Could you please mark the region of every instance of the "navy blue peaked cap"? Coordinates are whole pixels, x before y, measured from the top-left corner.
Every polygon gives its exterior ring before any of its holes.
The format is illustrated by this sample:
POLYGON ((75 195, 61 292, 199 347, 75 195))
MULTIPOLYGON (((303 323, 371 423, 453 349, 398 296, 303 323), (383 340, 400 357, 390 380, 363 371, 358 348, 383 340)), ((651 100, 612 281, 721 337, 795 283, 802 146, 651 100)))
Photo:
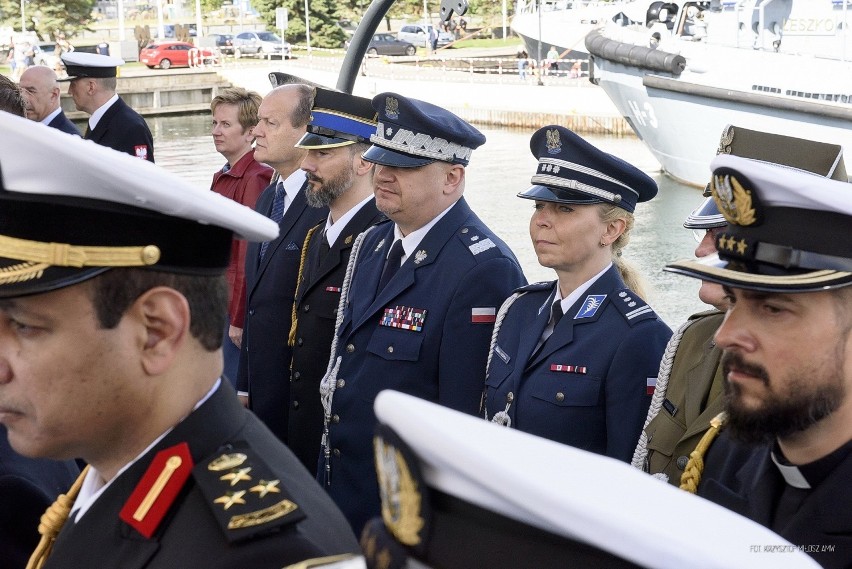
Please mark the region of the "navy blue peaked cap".
POLYGON ((308 149, 321 148, 331 148, 349 145, 360 142, 367 143, 376 128, 376 114, 369 99, 316 86, 310 120, 307 126, 307 132, 295 146, 308 149))
POLYGON ((467 122, 445 109, 423 101, 408 98, 395 93, 387 92, 378 95, 372 99, 373 108, 378 112, 378 123, 376 131, 370 138, 373 146, 364 153, 364 159, 378 164, 395 167, 417 167, 440 161, 467 166, 473 149, 485 144, 485 136, 467 122))
POLYGON ((522 198, 551 202, 577 204, 610 203, 632 213, 635 209, 636 203, 651 200, 657 193, 658 189, 655 181, 637 168, 621 159, 600 150, 567 128, 556 125, 550 125, 540 129, 531 136, 530 146, 532 153, 539 161, 536 174, 531 179, 532 187, 518 194, 522 198))

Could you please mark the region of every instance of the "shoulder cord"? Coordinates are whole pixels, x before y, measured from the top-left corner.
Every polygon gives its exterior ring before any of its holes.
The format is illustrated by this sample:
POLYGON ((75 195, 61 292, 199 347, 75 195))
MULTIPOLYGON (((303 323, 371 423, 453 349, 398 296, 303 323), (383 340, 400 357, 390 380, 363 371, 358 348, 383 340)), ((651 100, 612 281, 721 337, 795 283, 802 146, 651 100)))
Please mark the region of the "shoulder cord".
POLYGON ((711 420, 709 428, 696 447, 690 454, 689 460, 680 481, 680 489, 695 494, 702 477, 704 466, 704 457, 707 451, 725 424, 727 417, 726 413, 722 412, 711 420))
MULTIPOLYGON (((490 370, 490 367, 500 329, 507 313, 512 304, 527 292, 515 292, 509 298, 504 301, 499 310, 495 321, 495 325, 492 333, 487 360, 485 377, 487 381, 490 370)), ((508 413, 511 403, 507 403, 506 409, 495 414, 491 421, 507 427, 511 427, 511 420, 508 413)), ((481 398, 480 411, 483 415, 484 419, 488 421, 487 408, 487 384, 483 386, 483 392, 481 398)))
POLYGON ((338 333, 344 318, 344 313, 348 300, 349 290, 356 262, 365 237, 376 227, 372 225, 357 237, 352 247, 341 289, 341 295, 337 310, 337 314, 327 370, 320 383, 320 392, 324 418, 323 431, 321 444, 323 451, 325 467, 325 484, 330 486, 330 456, 329 423, 331 418, 332 400, 337 384, 337 376, 342 360, 342 356, 337 356, 337 347, 339 338, 338 333))
MULTIPOLYGON (((646 430, 651 421, 657 416, 664 401, 673 362, 677 350, 685 330, 695 322, 687 319, 675 332, 668 342, 662 358, 655 386, 654 394, 632 459, 631 465, 646 472, 647 447, 648 441, 646 430)), ((662 475, 655 477, 667 479, 666 474, 658 473, 662 475)))
POLYGON ((67 520, 71 510, 90 467, 87 465, 80 474, 66 494, 59 494, 56 500, 52 503, 41 517, 38 531, 41 536, 39 543, 29 559, 26 569, 42 569, 52 551, 55 540, 67 520))
POLYGON ((297 278, 297 283, 295 299, 292 307, 291 322, 291 327, 288 338, 288 346, 293 347, 295 343, 297 328, 297 305, 299 297, 299 290, 302 286, 302 282, 307 255, 310 241, 313 235, 322 224, 318 224, 309 230, 305 238, 301 252, 299 268, 297 278))

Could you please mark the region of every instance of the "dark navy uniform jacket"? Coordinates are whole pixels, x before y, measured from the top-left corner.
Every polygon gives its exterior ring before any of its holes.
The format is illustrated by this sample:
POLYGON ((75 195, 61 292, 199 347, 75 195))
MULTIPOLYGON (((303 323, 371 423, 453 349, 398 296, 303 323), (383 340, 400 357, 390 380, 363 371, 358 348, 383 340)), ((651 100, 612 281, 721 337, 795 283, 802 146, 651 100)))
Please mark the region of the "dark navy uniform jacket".
POLYGON ((228 381, 223 379, 218 390, 143 456, 118 476, 77 522, 72 518, 64 524, 44 569, 116 568, 124 569, 229 568, 276 569, 310 558, 359 551, 358 543, 337 508, 288 449, 239 403, 228 381), (121 517, 120 513, 159 452, 185 442, 194 465, 188 478, 151 536, 147 537, 121 517), (225 467, 215 465, 228 456, 242 458, 225 467), (257 486, 277 489, 262 495, 257 486), (244 524, 233 524, 234 520, 246 520, 244 524))
POLYGON ((852 483, 852 443, 848 443, 827 457, 819 460, 822 480, 808 480, 815 485, 810 489, 796 489, 788 487, 770 455, 771 445, 751 446, 732 440, 724 430, 713 443, 705 457, 705 467, 698 490, 699 495, 771 529, 810 555, 826 569, 847 569, 852 567, 852 492, 848 491, 852 483), (787 506, 783 520, 776 519, 777 511, 787 506))
MULTIPOLYGON (((326 487, 358 535, 368 519, 379 514, 380 504, 371 442, 376 421, 372 404, 379 391, 390 388, 475 415, 479 407, 485 374, 485 367, 495 311, 509 294, 526 280, 512 251, 484 225, 462 198, 436 223, 380 293, 376 291, 388 252, 394 241, 394 224, 376 226, 366 237, 359 252, 345 314, 338 334, 337 355, 342 357, 333 398, 330 425, 330 485, 326 487), (479 316, 484 312, 492 315, 490 319, 479 316)), ((324 482, 324 461, 321 456, 318 478, 324 482)))
POLYGON ((625 286, 616 267, 612 265, 564 315, 542 348, 532 355, 549 320, 557 282, 533 284, 511 306, 502 323, 492 351, 486 394, 487 418, 507 408, 512 427, 559 442, 629 462, 644 424, 664 348, 672 333, 643 300, 625 286))
POLYGON ((154 162, 154 156, 153 137, 145 120, 119 97, 117 101, 109 107, 93 130, 87 130, 85 138, 122 152, 154 162))
POLYGON ((51 127, 70 134, 80 136, 80 133, 74 123, 68 119, 62 110, 47 124, 51 127))
MULTIPOLYGON (((287 442, 290 366, 293 354, 288 342, 302 248, 307 231, 328 215, 328 208, 312 208, 307 205, 304 184, 287 209, 279 227, 279 236, 269 244, 263 259, 259 258, 260 243, 250 242, 247 247, 245 276, 246 282, 246 307, 244 332, 238 368, 237 385, 239 391, 249 393, 250 408, 282 442, 287 442)), ((263 191, 256 204, 255 210, 270 217, 275 190, 274 182, 263 191)))
POLYGON ((325 221, 321 222, 311 236, 296 297, 296 312, 297 324, 290 377, 290 407, 288 413, 288 446, 312 473, 316 473, 323 423, 323 410, 320 398, 320 382, 326 371, 336 321, 341 290, 354 240, 365 229, 385 219, 376 208, 374 199, 368 202, 351 218, 334 243, 323 256, 321 249, 325 221))

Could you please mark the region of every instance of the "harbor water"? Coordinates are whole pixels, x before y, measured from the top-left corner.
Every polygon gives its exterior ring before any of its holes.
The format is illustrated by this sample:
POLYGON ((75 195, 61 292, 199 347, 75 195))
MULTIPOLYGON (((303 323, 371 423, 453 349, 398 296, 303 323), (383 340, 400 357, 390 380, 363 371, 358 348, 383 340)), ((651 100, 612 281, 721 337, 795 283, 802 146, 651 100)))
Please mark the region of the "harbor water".
MULTIPOLYGON (((696 245, 692 233, 681 226, 685 216, 702 201, 701 192, 695 188, 682 185, 661 174, 657 163, 641 142, 633 137, 589 135, 587 139, 600 148, 632 163, 647 172, 657 181, 660 191, 655 199, 637 206, 636 223, 623 257, 636 265, 647 280, 649 292, 647 300, 662 318, 674 329, 691 314, 709 308, 697 299, 698 281, 664 272, 662 268, 667 262, 691 256, 696 245)), ((537 163, 529 151, 530 131, 499 128, 481 128, 487 139, 486 144, 474 152, 467 174, 465 197, 476 212, 515 252, 530 282, 555 279, 553 271, 538 264, 529 239, 528 226, 533 209, 532 202, 517 198, 515 194, 528 187, 537 163)), ((216 151, 210 138, 210 114, 152 117, 147 119, 154 135, 156 163, 202 187, 209 187, 213 172, 223 165, 224 159, 216 151)))

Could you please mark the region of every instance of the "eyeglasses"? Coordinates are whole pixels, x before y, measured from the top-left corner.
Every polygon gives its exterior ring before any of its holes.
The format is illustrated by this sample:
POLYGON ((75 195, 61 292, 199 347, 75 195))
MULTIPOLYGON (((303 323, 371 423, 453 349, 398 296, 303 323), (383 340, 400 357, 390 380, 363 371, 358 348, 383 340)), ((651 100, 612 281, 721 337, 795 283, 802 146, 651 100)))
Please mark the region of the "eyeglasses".
POLYGON ((721 227, 717 227, 705 229, 692 229, 693 236, 696 242, 700 243, 704 238, 707 234, 710 234, 713 241, 715 242, 718 236, 722 231, 726 229, 726 225, 721 227))

